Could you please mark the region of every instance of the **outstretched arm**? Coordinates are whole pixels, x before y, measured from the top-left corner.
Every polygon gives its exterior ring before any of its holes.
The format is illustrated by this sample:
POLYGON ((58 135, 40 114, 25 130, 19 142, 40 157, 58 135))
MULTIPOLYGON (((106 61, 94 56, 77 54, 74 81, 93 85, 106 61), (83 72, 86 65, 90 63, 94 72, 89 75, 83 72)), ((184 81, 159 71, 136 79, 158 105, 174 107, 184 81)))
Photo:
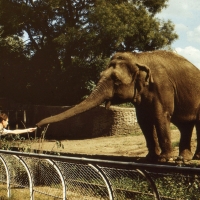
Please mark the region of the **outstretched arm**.
POLYGON ((3 135, 10 134, 19 134, 31 132, 35 131, 37 128, 26 128, 28 129, 23 129, 9 130, 5 130, 3 133, 3 135))

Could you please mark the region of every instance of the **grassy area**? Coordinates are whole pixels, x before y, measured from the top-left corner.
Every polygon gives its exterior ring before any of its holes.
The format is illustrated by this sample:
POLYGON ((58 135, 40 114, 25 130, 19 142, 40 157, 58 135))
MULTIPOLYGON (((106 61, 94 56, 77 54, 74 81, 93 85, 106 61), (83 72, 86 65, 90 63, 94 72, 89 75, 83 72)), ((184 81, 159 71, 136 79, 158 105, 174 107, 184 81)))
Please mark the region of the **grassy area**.
MULTIPOLYGON (((150 173, 155 183, 159 193, 162 198, 166 200, 177 199, 198 200, 200 199, 199 184, 199 178, 197 175, 193 176, 194 175, 172 174, 164 174, 150 173)), ((110 178, 116 199, 124 199, 129 200, 133 199, 144 200, 149 200, 153 199, 153 192, 151 187, 145 179, 136 172, 119 177, 116 172, 117 176, 110 178)), ((84 180, 73 180, 80 183, 76 184, 78 187, 76 191, 70 191, 70 188, 67 188, 67 196, 69 200, 73 200, 84 199, 90 200, 107 199, 107 196, 101 197, 102 196, 97 197, 95 194, 99 194, 99 186, 97 180, 90 180, 90 186, 85 187, 81 187, 81 183, 86 182, 84 183, 89 184, 88 180, 84 180), (88 189, 92 189, 92 194, 94 193, 94 196, 87 196, 88 192, 88 189)), ((11 196, 9 199, 7 196, 6 184, 0 184, 0 200, 17 200, 21 199, 26 200, 30 199, 30 192, 28 188, 17 188, 11 187, 11 196)), ((60 198, 53 197, 35 192, 34 196, 36 200, 56 200, 60 198)), ((35 187, 36 190, 42 191, 48 190, 47 187, 35 187)), ((121 173, 128 173, 127 171, 121 173)), ((107 189, 105 187, 105 194, 107 189)))
MULTIPOLYGON (((7 191, 6 184, 0 184, 0 200, 17 200, 21 199, 26 200, 30 200, 30 189, 28 188, 22 188, 12 187, 11 185, 11 195, 9 199, 7 196, 7 191)), ((35 192, 34 194, 34 198, 37 200, 57 200, 58 198, 58 200, 61 198, 52 197, 48 195, 40 194, 42 193, 35 192)))
MULTIPOLYGON (((200 200, 200 183, 198 175, 190 175, 184 176, 181 174, 159 174, 153 174, 153 178, 158 189, 163 199, 177 199, 200 200)), ((114 176, 110 180, 114 189, 116 199, 137 199, 148 200, 153 199, 151 189, 147 181, 142 179, 137 176, 129 177, 131 176, 124 176, 123 177, 121 173, 119 177, 114 176)), ((45 137, 41 138, 30 138, 26 140, 24 138, 16 136, 17 137, 10 137, 2 139, 2 147, 5 149, 11 149, 14 144, 18 146, 22 151, 29 152, 31 149, 31 144, 34 142, 38 142, 40 147, 42 147, 45 137)), ((7 194, 6 185, 0 185, 0 200, 6 200, 30 199, 30 193, 29 189, 25 188, 11 188, 11 197, 8 199, 7 194)), ((82 194, 84 189, 87 190, 87 188, 82 188, 75 191, 67 191, 67 195, 68 199, 73 200, 85 199, 90 200, 94 200, 102 198, 100 196, 99 198, 93 197, 85 197, 84 199, 82 194)), ((51 196, 43 195, 38 192, 34 194, 36 200, 56 200, 56 198, 51 196)), ((55 141, 55 148, 63 148, 62 142, 55 141)), ((138 128, 132 135, 141 135, 142 133, 141 129, 138 128)), ((96 180, 91 180, 90 183, 94 185, 93 189, 95 194, 95 185, 97 185, 96 180)), ((179 140, 172 143, 173 148, 179 146, 179 140)), ((171 130, 176 130, 177 128, 172 123, 171 130)), ((74 180, 81 182, 86 180, 74 180)), ((68 184, 67 190, 69 190, 69 186, 68 184)), ((45 190, 45 187, 41 188, 45 190)), ((97 194, 99 189, 97 188, 97 194)), ((53 190, 51 187, 51 191, 53 190)))

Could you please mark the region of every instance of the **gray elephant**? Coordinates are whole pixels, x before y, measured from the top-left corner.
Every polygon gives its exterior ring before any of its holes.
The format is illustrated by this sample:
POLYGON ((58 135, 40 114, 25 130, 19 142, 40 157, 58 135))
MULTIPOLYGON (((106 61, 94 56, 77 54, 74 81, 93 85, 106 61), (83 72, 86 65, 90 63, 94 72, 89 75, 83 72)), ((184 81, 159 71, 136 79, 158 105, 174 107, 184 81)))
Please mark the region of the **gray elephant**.
POLYGON ((138 122, 145 137, 148 150, 147 159, 154 159, 162 161, 166 161, 170 159, 172 155, 172 149, 170 127, 170 122, 176 125, 180 131, 181 137, 179 147, 179 154, 184 160, 200 159, 200 73, 198 68, 197 68, 187 60, 176 53, 164 51, 155 51, 151 52, 137 53, 127 52, 117 53, 112 57, 106 70, 101 73, 101 77, 96 87, 86 100, 66 111, 59 114, 44 119, 37 123, 38 128, 43 125, 60 121, 91 109, 105 102, 105 107, 108 108, 112 104, 117 104, 127 102, 132 102, 135 107, 137 116, 138 122), (196 126, 197 136, 197 146, 194 158, 191 150, 191 137, 194 126, 196 126))

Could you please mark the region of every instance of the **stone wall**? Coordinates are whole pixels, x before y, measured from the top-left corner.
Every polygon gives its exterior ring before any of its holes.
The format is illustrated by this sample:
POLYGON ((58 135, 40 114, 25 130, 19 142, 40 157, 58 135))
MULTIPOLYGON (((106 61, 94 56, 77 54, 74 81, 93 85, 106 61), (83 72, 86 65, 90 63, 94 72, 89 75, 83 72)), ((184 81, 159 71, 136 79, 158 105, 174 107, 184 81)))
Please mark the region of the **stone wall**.
MULTIPOLYGON (((90 138, 102 136, 106 136, 122 134, 129 134, 133 133, 137 125, 136 117, 134 108, 124 108, 111 106, 107 111, 104 106, 100 106, 83 113, 75 116, 66 120, 59 122, 51 124, 48 128, 47 135, 45 135, 49 138, 61 139, 70 138, 90 138)), ((32 114, 33 117, 32 122, 36 123, 45 117, 51 116, 57 114, 66 110, 71 107, 41 106, 34 106, 32 114)))
POLYGON ((127 108, 115 107, 111 106, 110 109, 112 112, 113 121, 112 124, 112 128, 110 134, 111 135, 128 134, 129 134, 133 133, 137 125, 137 121, 136 117, 135 110, 134 108, 127 108))
MULTIPOLYGON (((86 138, 90 138, 102 136, 106 136, 124 134, 130 134, 134 132, 138 127, 134 108, 126 108, 111 106, 107 111, 104 106, 99 106, 86 112, 73 117, 63 121, 50 124, 47 131, 46 136, 47 139, 67 139, 74 138, 72 139, 86 138)), ((70 108, 66 106, 33 106, 29 107, 23 106, 17 110, 11 109, 6 111, 5 106, 3 110, 9 114, 9 125, 10 129, 20 128, 24 128, 24 123, 26 127, 34 127, 37 122, 44 118, 54 115, 58 114, 70 108)), ((37 130, 38 137, 40 137, 42 130, 43 132, 44 127, 37 130)))

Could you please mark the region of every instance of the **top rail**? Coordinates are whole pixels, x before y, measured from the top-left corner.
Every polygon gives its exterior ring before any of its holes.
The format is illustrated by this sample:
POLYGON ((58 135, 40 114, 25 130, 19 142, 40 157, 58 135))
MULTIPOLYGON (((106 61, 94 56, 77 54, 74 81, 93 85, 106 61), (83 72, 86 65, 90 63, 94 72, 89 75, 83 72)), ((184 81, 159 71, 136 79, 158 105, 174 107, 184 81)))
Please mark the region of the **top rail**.
POLYGON ((0 150, 0 153, 7 154, 14 154, 19 156, 23 156, 32 157, 43 159, 50 159, 58 161, 68 161, 87 164, 89 163, 104 166, 111 166, 115 168, 120 167, 118 168, 135 169, 140 169, 153 171, 158 172, 170 172, 170 171, 174 173, 199 173, 200 175, 200 168, 196 167, 180 166, 175 166, 167 165, 167 163, 163 164, 145 163, 135 163, 137 162, 111 160, 99 159, 82 157, 70 156, 65 156, 59 155, 61 156, 44 154, 35 153, 31 153, 14 151, 6 150, 0 150))

